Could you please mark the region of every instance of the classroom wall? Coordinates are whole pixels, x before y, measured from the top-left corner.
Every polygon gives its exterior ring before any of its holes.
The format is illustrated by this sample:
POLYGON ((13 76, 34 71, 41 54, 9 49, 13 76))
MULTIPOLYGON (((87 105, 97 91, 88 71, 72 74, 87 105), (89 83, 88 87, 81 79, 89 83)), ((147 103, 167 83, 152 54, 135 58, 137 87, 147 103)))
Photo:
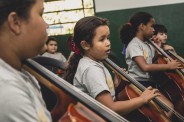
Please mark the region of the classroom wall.
MULTIPOLYGON (((139 11, 143 11, 148 12, 154 16, 156 21, 156 23, 163 24, 167 27, 168 31, 168 43, 172 45, 180 56, 184 57, 184 30, 183 32, 184 26, 184 14, 183 16, 184 8, 184 0, 139 0, 139 2, 135 2, 135 0, 107 0, 109 1, 103 0, 95 0, 95 7, 96 15, 99 16, 103 17, 108 18, 110 22, 110 26, 111 34, 110 38, 112 45, 112 50, 117 58, 117 63, 121 66, 122 66, 126 67, 124 59, 121 53, 122 49, 122 44, 119 38, 119 29, 121 25, 127 23, 130 16, 134 13, 139 11)), ((56 36, 56 37, 59 41, 59 51, 60 51, 67 57, 69 56, 70 52, 68 49, 67 45, 67 41, 66 41, 69 36, 70 35, 63 35, 61 36, 56 36)))
POLYGON ((119 30, 121 25, 127 23, 130 16, 136 12, 141 11, 149 12, 149 13, 153 15, 156 21, 156 23, 160 24, 164 24, 167 27, 168 31, 168 40, 167 42, 175 48, 177 53, 181 56, 184 57, 184 14, 183 16, 184 8, 184 3, 179 3, 175 4, 171 4, 158 6, 153 6, 137 8, 133 8, 120 10, 107 11, 103 12, 97 12, 96 15, 102 17, 108 18, 110 22, 110 26, 111 34, 110 38, 112 46, 112 50, 117 56, 120 62, 120 64, 118 65, 126 67, 124 59, 121 53, 122 52, 122 48, 123 46, 119 38, 119 30))
POLYGON ((55 37, 58 41, 58 51, 60 51, 67 59, 70 54, 70 51, 67 44, 67 41, 70 35, 58 35, 60 36, 55 36, 55 37))
POLYGON ((136 8, 148 7, 153 6, 167 5, 171 4, 184 3, 184 0, 107 0, 109 1, 105 0, 94 0, 95 4, 95 9, 97 13, 100 12, 110 11, 119 10, 125 9, 136 8))

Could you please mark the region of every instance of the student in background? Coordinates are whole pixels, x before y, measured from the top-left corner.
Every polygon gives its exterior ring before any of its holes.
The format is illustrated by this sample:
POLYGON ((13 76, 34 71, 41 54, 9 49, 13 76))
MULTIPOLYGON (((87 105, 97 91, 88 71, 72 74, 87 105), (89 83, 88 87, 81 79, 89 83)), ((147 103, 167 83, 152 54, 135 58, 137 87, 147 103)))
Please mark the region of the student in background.
MULTIPOLYGON (((153 17, 153 16, 148 13, 144 12, 139 12, 135 14, 130 18, 129 22, 122 26, 121 30, 120 31, 120 36, 122 41, 126 48, 126 55, 125 59, 128 66, 128 71, 129 75, 136 79, 138 81, 146 87, 151 86, 155 88, 156 86, 156 82, 154 82, 149 73, 150 72, 172 70, 179 68, 180 68, 180 64, 174 60, 172 61, 168 61, 168 64, 152 64, 152 59, 155 55, 155 51, 152 46, 147 43, 147 40, 151 38, 153 36, 154 30, 153 25, 154 27, 155 21, 153 17)), ((172 108, 173 108, 173 104, 162 95, 160 96, 159 96, 166 104, 172 108)), ((166 115, 171 116, 171 112, 170 112, 166 115)))
POLYGON ((153 98, 159 95, 156 89, 152 89, 152 87, 148 87, 140 96, 126 101, 115 101, 115 97, 114 84, 110 74, 106 67, 103 65, 102 60, 106 59, 110 52, 111 46, 109 38, 110 32, 108 25, 108 19, 101 18, 94 16, 86 17, 79 20, 76 24, 74 28, 74 35, 73 39, 71 43, 71 48, 74 53, 70 58, 68 67, 65 74, 64 79, 68 81, 78 88, 92 97, 103 104, 120 114, 125 114, 130 112, 136 109, 149 102, 153 98))
POLYGON ((171 50, 175 52, 174 48, 171 46, 167 44, 168 35, 167 34, 167 29, 164 25, 158 24, 156 24, 152 27, 154 27, 154 33, 152 38, 152 42, 153 41, 160 47, 165 50, 171 50))
POLYGON ((43 56, 53 58, 60 61, 65 64, 65 68, 68 64, 67 61, 63 54, 61 52, 57 52, 58 48, 58 46, 56 38, 52 37, 49 37, 46 43, 47 47, 47 48, 46 52, 41 55, 43 56))
MULTIPOLYGON (((171 51, 175 53, 176 54, 178 58, 182 60, 183 58, 178 55, 173 47, 168 44, 167 41, 168 37, 167 33, 167 29, 164 25, 158 24, 156 24, 152 27, 154 27, 154 33, 151 39, 156 44, 162 49, 167 52, 167 51, 171 51)), ((157 53, 156 52, 154 59, 153 57, 153 62, 157 61, 158 56, 160 53, 158 50, 157 53)), ((184 66, 184 65, 181 61, 181 67, 184 66)))
POLYGON ((46 108, 44 101, 42 97, 40 87, 35 77, 30 74, 22 68, 23 63, 25 59, 31 58, 39 54, 45 43, 48 37, 46 30, 48 27, 48 23, 47 25, 42 17, 44 8, 43 5, 43 0, 1 0, 0 3, 0 64, 0 121, 3 122, 50 122, 52 121, 50 113, 46 108))

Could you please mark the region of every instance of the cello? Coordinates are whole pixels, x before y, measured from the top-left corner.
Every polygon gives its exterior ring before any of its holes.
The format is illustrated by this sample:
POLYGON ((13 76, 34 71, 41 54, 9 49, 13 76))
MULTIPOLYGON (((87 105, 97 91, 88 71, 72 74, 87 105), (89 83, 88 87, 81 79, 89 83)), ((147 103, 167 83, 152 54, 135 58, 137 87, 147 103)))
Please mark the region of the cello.
MULTIPOLYGON (((179 121, 184 122, 184 117, 178 113, 178 112, 173 109, 169 107, 163 102, 158 98, 155 98, 151 100, 152 101, 147 104, 149 105, 145 105, 138 110, 145 115, 148 119, 148 121, 159 122, 166 122, 171 120, 165 116, 163 110, 167 112, 170 111, 171 111, 176 118, 177 120, 174 121, 179 121)), ((107 65, 121 77, 124 77, 134 85, 132 85, 126 86, 126 91, 128 95, 129 99, 136 97, 138 94, 139 93, 145 90, 145 87, 129 75, 119 67, 113 62, 109 59, 108 58, 103 61, 103 62, 107 65), (133 91, 137 91, 136 93, 133 91), (136 89, 138 88, 139 90, 136 89)), ((123 93, 120 97, 124 96, 123 93)), ((123 98, 119 98, 120 100, 123 98)), ((136 122, 139 120, 135 120, 136 122)))
MULTIPOLYGON (((167 50, 169 51, 165 51, 170 55, 172 55, 170 56, 174 59, 176 59, 181 62, 182 66, 184 67, 184 60, 183 58, 177 55, 177 54, 170 50, 167 50)), ((184 68, 183 68, 182 67, 181 71, 184 72, 184 68)))
MULTIPOLYGON (((59 100, 58 99, 57 104, 52 111, 51 114, 54 122, 58 122, 66 112, 67 109, 72 109, 76 110, 71 106, 70 107, 70 103, 75 104, 78 102, 82 104, 91 110, 99 116, 105 121, 112 122, 129 122, 121 116, 113 111, 94 99, 90 97, 60 77, 47 69, 31 59, 29 59, 24 62, 23 68, 27 71, 34 76, 35 76, 38 81, 43 83, 43 84, 54 92, 59 100)), ((100 119, 95 120, 87 118, 84 119, 80 118, 81 114, 80 116, 76 116, 70 119, 75 119, 69 121, 84 122, 85 120, 89 120, 90 122, 97 121, 100 119)), ((70 114, 73 113, 72 111, 70 114)))
MULTIPOLYGON (((175 106, 175 110, 179 112, 180 114, 184 116, 184 70, 182 69, 175 69, 177 70, 161 72, 154 73, 152 74, 154 78, 157 82, 159 84, 160 90, 161 88, 164 94, 165 92, 165 96, 169 98, 174 105, 175 106)), ((158 55, 158 58, 157 63, 164 64, 168 63, 164 60, 163 56, 169 59, 170 61, 173 60, 173 57, 169 56, 166 52, 159 47, 153 42, 152 41, 148 41, 156 50, 160 52, 161 55, 158 55)), ((171 51, 168 51, 173 54, 175 54, 171 51)), ((180 59, 182 63, 182 61, 184 60, 180 59)))
POLYGON ((165 51, 172 56, 172 58, 176 59, 182 63, 183 66, 184 64, 184 59, 181 57, 177 55, 177 54, 170 50, 167 50, 169 51, 165 51))
MULTIPOLYGON (((147 42, 153 46, 160 54, 166 58, 171 61, 174 60, 171 56, 170 56, 162 49, 152 41, 151 40, 147 40, 147 42)), ((169 51, 168 52, 178 59, 181 63, 183 63, 183 59, 175 54, 173 53, 175 52, 169 51)), ((182 75, 184 75, 184 71, 180 69, 175 70, 178 72, 178 71, 182 73, 182 75)))

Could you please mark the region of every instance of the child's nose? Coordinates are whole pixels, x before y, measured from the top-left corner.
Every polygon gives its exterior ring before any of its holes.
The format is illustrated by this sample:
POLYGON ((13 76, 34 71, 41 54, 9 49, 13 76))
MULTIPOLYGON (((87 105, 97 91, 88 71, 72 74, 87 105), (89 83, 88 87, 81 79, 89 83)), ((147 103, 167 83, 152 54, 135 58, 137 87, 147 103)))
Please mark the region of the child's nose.
POLYGON ((106 44, 107 45, 109 46, 111 44, 109 39, 108 41, 107 39, 106 44))

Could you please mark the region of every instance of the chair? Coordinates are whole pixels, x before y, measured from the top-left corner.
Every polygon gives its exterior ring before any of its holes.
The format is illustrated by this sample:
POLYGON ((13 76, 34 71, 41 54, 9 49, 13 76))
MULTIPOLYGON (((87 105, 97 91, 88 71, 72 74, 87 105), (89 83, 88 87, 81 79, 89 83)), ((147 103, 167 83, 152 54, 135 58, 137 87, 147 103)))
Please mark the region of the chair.
POLYGON ((33 60, 40 64, 54 73, 60 76, 62 76, 64 72, 65 68, 65 63, 55 59, 47 57, 42 56, 38 56, 34 58, 33 59, 33 60))

